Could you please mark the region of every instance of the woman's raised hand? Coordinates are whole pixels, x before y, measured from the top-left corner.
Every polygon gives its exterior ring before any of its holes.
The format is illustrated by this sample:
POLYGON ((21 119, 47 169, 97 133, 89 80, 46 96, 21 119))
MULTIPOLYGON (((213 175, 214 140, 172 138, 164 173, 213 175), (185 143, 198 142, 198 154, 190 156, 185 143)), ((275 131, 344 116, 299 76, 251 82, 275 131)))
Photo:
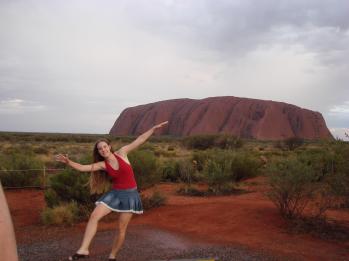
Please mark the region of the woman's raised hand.
POLYGON ((59 154, 55 156, 55 160, 63 163, 68 164, 69 162, 68 154, 62 155, 64 154, 59 154))
POLYGON ((169 121, 164 121, 166 122, 163 122, 154 126, 153 128, 156 129, 160 128, 169 123, 167 122, 169 121))

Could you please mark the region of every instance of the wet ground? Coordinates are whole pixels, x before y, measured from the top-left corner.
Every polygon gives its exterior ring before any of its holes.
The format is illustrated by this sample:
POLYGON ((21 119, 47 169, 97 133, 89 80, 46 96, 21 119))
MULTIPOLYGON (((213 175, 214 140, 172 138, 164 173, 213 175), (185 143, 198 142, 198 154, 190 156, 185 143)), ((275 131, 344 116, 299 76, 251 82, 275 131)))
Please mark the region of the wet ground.
MULTIPOLYGON (((117 259, 119 261, 143 261, 158 260, 181 259, 209 259, 209 258, 222 261, 243 260, 288 260, 271 257, 264 253, 257 253, 242 247, 215 245, 202 242, 195 242, 178 234, 172 233, 144 225, 130 225, 124 245, 117 259)), ((59 237, 58 239, 52 238, 48 240, 35 242, 19 243, 18 247, 19 251, 20 260, 29 261, 67 260, 67 256, 73 254, 79 246, 83 234, 75 231, 70 237, 59 237)), ((91 245, 89 261, 98 260, 107 260, 110 248, 113 241, 114 231, 107 231, 97 232, 96 236, 91 245)))
MULTIPOLYGON (((127 238, 119 257, 118 261, 147 260, 153 260, 171 258, 219 257, 223 260, 291 260, 321 260, 327 261, 340 260, 349 260, 349 240, 328 240, 303 233, 290 233, 287 229, 287 224, 271 201, 266 198, 265 193, 267 189, 264 177, 257 177, 249 181, 245 187, 249 192, 245 194, 215 197, 196 197, 180 196, 176 192, 181 184, 160 184, 144 193, 149 193, 156 189, 168 198, 165 206, 146 211, 143 215, 132 217, 127 238)), ((86 223, 76 224, 70 228, 46 227, 40 222, 40 214, 45 206, 43 191, 31 190, 5 191, 13 219, 21 260, 63 260, 67 255, 71 255, 77 249, 82 237, 86 223)), ((117 216, 111 216, 109 221, 100 224, 96 240, 91 249, 91 260, 106 260, 113 238, 113 231, 117 224, 117 216)), ((337 209, 328 211, 328 217, 345 225, 349 228, 349 211, 345 209, 337 209)))

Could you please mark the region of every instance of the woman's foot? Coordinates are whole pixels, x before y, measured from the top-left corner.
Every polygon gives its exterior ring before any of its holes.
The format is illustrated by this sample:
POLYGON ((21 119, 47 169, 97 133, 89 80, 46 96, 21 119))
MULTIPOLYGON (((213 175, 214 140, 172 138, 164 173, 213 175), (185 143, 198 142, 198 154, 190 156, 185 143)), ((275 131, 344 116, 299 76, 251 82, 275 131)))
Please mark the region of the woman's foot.
POLYGON ((108 261, 116 261, 116 257, 115 256, 111 256, 111 254, 108 259, 108 261))
POLYGON ((68 260, 77 260, 87 258, 89 258, 89 253, 87 252, 82 252, 78 251, 78 252, 68 258, 68 260))

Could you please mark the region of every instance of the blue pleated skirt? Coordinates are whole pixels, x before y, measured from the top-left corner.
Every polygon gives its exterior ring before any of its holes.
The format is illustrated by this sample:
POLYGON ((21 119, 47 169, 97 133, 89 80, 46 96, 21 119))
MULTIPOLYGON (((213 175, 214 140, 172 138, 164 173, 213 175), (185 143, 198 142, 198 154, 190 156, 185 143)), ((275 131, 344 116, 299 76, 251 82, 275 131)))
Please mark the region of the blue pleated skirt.
POLYGON ((135 189, 113 189, 105 194, 96 201, 95 204, 102 204, 109 208, 110 210, 118 212, 129 212, 137 214, 141 214, 143 213, 143 209, 142 204, 137 188, 133 188, 135 189))

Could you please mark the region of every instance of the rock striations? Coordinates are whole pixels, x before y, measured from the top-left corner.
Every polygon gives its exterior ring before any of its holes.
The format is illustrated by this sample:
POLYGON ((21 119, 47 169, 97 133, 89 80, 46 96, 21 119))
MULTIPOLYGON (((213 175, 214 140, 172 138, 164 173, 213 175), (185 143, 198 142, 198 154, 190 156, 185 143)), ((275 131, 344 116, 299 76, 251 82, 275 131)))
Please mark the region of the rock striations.
POLYGON ((137 135, 145 131, 155 124, 167 120, 169 121, 168 126, 157 133, 157 135, 163 135, 184 136, 200 134, 209 134, 226 133, 238 136, 244 138, 252 138, 262 140, 273 140, 286 139, 294 136, 306 139, 311 139, 332 138, 323 117, 320 113, 281 102, 224 96, 225 97, 212 97, 200 100, 186 99, 176 99, 163 101, 127 108, 122 112, 114 124, 110 131, 110 135, 137 135))

